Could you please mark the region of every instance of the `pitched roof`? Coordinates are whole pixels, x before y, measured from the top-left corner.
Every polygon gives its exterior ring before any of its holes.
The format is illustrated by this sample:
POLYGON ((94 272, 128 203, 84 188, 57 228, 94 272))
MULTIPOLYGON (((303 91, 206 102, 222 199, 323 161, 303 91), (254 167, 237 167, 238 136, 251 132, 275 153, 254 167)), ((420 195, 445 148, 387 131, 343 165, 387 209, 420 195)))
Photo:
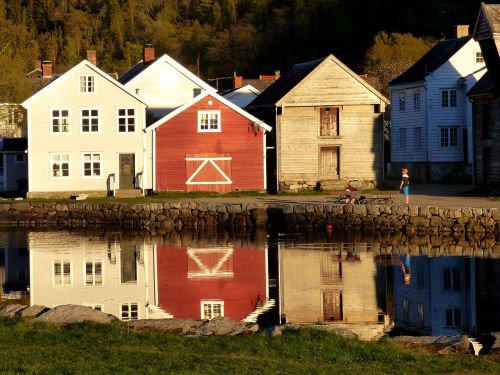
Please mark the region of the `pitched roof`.
POLYGON ((467 96, 474 96, 485 95, 494 93, 495 88, 490 73, 487 71, 473 87, 467 92, 467 96))
POLYGON ((486 18, 487 22, 487 26, 491 34, 500 32, 500 4, 489 4, 481 3, 481 7, 478 15, 478 19, 475 26, 474 35, 478 32, 479 21, 482 15, 486 18))
POLYGON ((358 75, 340 61, 334 55, 330 54, 324 58, 294 65, 291 69, 282 76, 247 106, 247 108, 270 105, 275 105, 310 74, 317 68, 326 61, 329 60, 336 64, 368 90, 384 102, 388 104, 389 100, 358 75))
POLYGON ((0 151, 3 152, 20 152, 18 151, 24 152, 27 148, 27 138, 0 138, 0 151))
POLYGON ((166 54, 165 54, 145 64, 142 60, 118 78, 118 81, 124 85, 126 85, 145 71, 154 65, 159 64, 163 61, 170 65, 180 73, 185 76, 199 86, 205 90, 210 91, 216 91, 216 89, 211 86, 166 54))
POLYGON ((315 69, 322 62, 326 59, 326 57, 317 60, 296 64, 288 71, 259 95, 256 99, 249 104, 249 106, 257 106, 269 104, 275 104, 285 95, 315 69))
POLYGON ((167 121, 176 116, 194 104, 207 96, 211 96, 225 105, 243 116, 247 118, 262 128, 267 131, 271 131, 272 129, 269 125, 265 123, 231 102, 215 92, 205 92, 193 98, 193 99, 188 102, 177 108, 162 118, 147 127, 146 130, 153 130, 162 125, 167 121))
POLYGON ((428 73, 432 73, 445 63, 469 41, 471 40, 472 36, 458 38, 445 40, 438 43, 432 48, 421 58, 408 69, 399 76, 390 82, 389 81, 389 86, 398 85, 423 81, 428 73))
POLYGON ((30 104, 33 100, 44 93, 48 89, 50 89, 58 85, 64 78, 66 76, 73 73, 73 71, 78 71, 82 66, 86 66, 103 78, 127 93, 145 105, 148 105, 140 97, 130 91, 119 82, 103 71, 88 61, 87 60, 83 60, 68 71, 49 83, 27 99, 21 103, 25 107, 30 104))

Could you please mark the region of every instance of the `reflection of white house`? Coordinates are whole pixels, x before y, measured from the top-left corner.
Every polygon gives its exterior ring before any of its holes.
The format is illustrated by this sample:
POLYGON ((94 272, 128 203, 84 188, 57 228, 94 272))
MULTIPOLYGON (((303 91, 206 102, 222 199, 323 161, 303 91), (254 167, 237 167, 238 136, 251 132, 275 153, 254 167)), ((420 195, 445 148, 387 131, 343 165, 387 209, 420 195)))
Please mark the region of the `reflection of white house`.
POLYGON ((395 323, 397 327, 401 327, 432 335, 453 335, 470 332, 475 329, 476 324, 475 291, 475 263, 473 258, 469 259, 461 257, 438 257, 430 258, 418 256, 419 257, 411 257, 411 280, 409 285, 405 285, 403 279, 403 271, 398 267, 394 268, 395 323))
POLYGON ((466 96, 467 92, 481 77, 486 71, 479 45, 468 34, 468 26, 457 26, 457 38, 441 41, 406 71, 389 83, 391 94, 391 163, 388 172, 392 174, 398 174, 401 167, 409 167, 411 175, 424 179, 439 180, 453 172, 454 177, 471 176, 472 150, 472 107, 466 96))
POLYGON ((110 241, 99 238, 80 237, 64 233, 30 233, 29 238, 31 274, 31 286, 30 291, 31 305, 41 305, 49 307, 67 304, 77 304, 90 306, 116 316, 123 320, 142 319, 169 318, 157 305, 156 250, 154 246, 142 242, 110 241))

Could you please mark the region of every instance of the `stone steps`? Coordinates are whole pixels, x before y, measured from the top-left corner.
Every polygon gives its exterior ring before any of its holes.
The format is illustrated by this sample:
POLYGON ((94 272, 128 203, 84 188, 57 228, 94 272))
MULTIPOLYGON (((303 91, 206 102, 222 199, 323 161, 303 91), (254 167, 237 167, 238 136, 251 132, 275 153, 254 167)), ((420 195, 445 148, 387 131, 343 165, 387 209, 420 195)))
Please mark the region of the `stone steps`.
POLYGON ((143 196, 142 191, 141 189, 117 189, 114 196, 118 198, 126 198, 141 197, 143 196))

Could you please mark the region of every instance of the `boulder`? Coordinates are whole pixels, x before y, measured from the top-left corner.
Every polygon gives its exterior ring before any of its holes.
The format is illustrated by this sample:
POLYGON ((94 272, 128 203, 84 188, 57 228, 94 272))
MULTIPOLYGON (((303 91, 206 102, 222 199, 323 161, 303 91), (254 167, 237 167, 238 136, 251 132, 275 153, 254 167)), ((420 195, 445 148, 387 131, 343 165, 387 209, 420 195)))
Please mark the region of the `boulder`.
POLYGON ((101 311, 92 309, 91 307, 76 305, 62 305, 53 308, 33 319, 32 322, 40 322, 64 324, 74 323, 78 323, 86 321, 91 321, 99 323, 107 324, 117 320, 113 315, 107 314, 101 311))
POLYGON ((34 305, 29 307, 28 307, 18 312, 17 315, 27 318, 37 317, 43 313, 47 312, 50 309, 47 307, 38 305, 34 305))
POLYGON ((5 308, 0 309, 0 317, 13 317, 17 315, 18 313, 27 308, 27 306, 25 305, 16 304, 12 304, 4 307, 5 308))
POLYGON ((221 335, 236 336, 234 335, 251 334, 257 332, 259 328, 258 324, 252 323, 247 323, 240 321, 233 320, 229 318, 225 317, 217 317, 205 322, 200 328, 198 332, 201 336, 221 335))
POLYGON ((137 320, 129 322, 129 326, 133 328, 138 330, 157 331, 175 334, 181 334, 196 335, 199 329, 205 322, 197 320, 189 319, 145 319, 143 320, 137 320))

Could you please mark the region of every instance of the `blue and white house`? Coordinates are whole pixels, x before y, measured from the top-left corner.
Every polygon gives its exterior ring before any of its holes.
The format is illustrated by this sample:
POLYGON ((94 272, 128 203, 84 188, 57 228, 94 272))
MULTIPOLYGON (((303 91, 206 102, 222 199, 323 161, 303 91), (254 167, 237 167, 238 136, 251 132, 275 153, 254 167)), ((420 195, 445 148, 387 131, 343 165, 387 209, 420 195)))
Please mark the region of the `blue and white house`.
POLYGON ((466 94, 475 83, 482 77, 486 70, 479 44, 468 35, 468 25, 458 25, 456 38, 440 41, 419 60, 406 71, 389 83, 391 99, 391 162, 386 170, 389 175, 398 175, 402 167, 410 168, 410 175, 425 181, 436 181, 470 177, 472 166, 472 108, 466 94))

